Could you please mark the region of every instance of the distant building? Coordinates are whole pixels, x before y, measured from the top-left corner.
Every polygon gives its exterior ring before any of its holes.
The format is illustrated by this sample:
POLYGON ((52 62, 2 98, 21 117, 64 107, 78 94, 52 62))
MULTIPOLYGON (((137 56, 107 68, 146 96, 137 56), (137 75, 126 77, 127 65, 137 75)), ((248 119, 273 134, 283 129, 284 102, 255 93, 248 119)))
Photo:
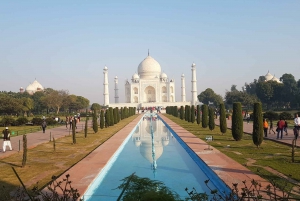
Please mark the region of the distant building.
POLYGON ((268 72, 265 76, 265 80, 266 82, 269 81, 275 81, 279 83, 283 83, 276 77, 275 78, 275 74, 273 75, 269 73, 269 70, 268 72))
MULTIPOLYGON (((38 91, 44 91, 44 87, 36 80, 34 82, 30 84, 26 87, 25 91, 31 95, 38 91)), ((20 93, 23 93, 24 92, 24 88, 22 87, 20 87, 20 93)))

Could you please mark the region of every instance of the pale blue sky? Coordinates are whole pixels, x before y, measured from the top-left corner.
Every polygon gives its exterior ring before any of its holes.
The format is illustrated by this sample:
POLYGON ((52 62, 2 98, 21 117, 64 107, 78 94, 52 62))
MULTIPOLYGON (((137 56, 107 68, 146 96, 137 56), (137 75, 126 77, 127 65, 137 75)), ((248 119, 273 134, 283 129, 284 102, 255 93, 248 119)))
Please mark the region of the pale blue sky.
POLYGON ((191 100, 191 65, 194 61, 197 66, 197 80, 198 94, 209 87, 222 96, 235 83, 240 90, 245 82, 251 82, 261 75, 265 75, 269 70, 279 78, 283 73, 292 73, 298 81, 300 74, 300 0, 287 0, 215 1, 176 1, 73 1, 8 1, 0 0, 0 68, 1 72, 0 91, 12 91, 17 92, 20 87, 25 87, 36 79, 45 87, 49 87, 57 90, 66 89, 72 94, 80 95, 89 99, 92 103, 96 102, 103 105, 103 67, 107 65, 109 72, 110 102, 114 102, 114 77, 119 76, 119 91, 120 101, 124 102, 124 84, 137 70, 138 65, 147 55, 150 48, 150 55, 159 62, 164 72, 171 78, 175 78, 176 88, 176 101, 180 101, 180 77, 183 72, 186 76, 186 90, 187 100, 191 100))

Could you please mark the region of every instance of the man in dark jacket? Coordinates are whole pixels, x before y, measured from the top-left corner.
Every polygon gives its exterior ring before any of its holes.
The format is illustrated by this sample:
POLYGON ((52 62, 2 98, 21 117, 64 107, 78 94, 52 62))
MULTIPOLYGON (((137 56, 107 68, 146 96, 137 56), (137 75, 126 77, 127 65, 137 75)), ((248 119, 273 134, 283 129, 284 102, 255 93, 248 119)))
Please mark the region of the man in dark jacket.
POLYGON ((5 130, 3 130, 2 134, 3 132, 3 141, 4 139, 3 144, 3 152, 5 152, 6 148, 6 146, 9 146, 10 150, 12 150, 12 148, 10 140, 10 132, 8 128, 7 126, 5 130))
POLYGON ((44 134, 45 132, 45 128, 46 130, 47 124, 45 120, 42 122, 42 126, 41 124, 43 131, 44 134))

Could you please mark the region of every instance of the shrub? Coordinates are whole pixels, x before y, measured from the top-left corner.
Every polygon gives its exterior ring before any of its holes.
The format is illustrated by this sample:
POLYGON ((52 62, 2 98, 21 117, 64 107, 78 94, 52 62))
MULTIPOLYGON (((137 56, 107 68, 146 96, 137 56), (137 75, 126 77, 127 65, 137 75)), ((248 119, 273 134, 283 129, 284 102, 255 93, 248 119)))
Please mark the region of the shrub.
POLYGON ((201 106, 202 114, 202 126, 203 128, 207 128, 208 124, 208 106, 204 104, 204 105, 201 106))
POLYGON ((25 117, 19 117, 16 121, 18 125, 23 125, 27 123, 28 123, 28 119, 25 117))
POLYGON ((54 120, 55 119, 48 117, 50 118, 46 118, 45 120, 48 126, 50 125, 54 125, 58 123, 54 120))
POLYGON ((227 130, 227 126, 226 117, 227 113, 225 116, 225 107, 223 103, 221 103, 220 106, 220 120, 219 118, 220 122, 220 130, 222 134, 225 134, 227 130))
POLYGON ((243 136, 243 123, 242 110, 241 103, 239 102, 235 102, 234 104, 233 102, 233 106, 232 123, 232 134, 233 138, 237 141, 241 140, 243 136))
POLYGON ((188 105, 185 105, 185 121, 188 121, 188 105))
POLYGON ((286 112, 282 112, 281 114, 280 112, 279 118, 281 118, 285 120, 292 120, 293 119, 293 115, 290 113, 286 112))
POLYGON ((31 120, 31 121, 33 124, 34 125, 41 125, 43 121, 41 118, 38 118, 36 117, 31 120))
POLYGON ((211 131, 214 130, 215 126, 214 117, 214 109, 213 108, 209 108, 209 128, 211 131))
POLYGON ((1 126, 5 127, 6 126, 16 126, 17 124, 16 120, 14 118, 10 117, 5 117, 3 118, 2 118, 1 122, 1 126))
POLYGON ((273 111, 268 111, 263 114, 263 118, 269 119, 272 120, 279 120, 279 116, 278 113, 277 113, 273 111))
POLYGON ((195 121, 195 107, 193 104, 191 107, 191 122, 194 123, 195 121))
POLYGON ((183 120, 184 118, 184 107, 182 105, 180 108, 180 119, 183 120))
POLYGON ((93 120, 92 118, 93 124, 93 129, 94 133, 97 133, 98 132, 98 128, 97 113, 95 109, 93 112, 93 120))
POLYGON ((253 118, 253 132, 252 136, 253 142, 258 148, 260 146, 263 140, 263 124, 262 111, 262 107, 261 103, 254 103, 253 118))
POLYGON ((190 122, 191 122, 191 106, 187 106, 187 121, 190 122))
POLYGON ((199 125, 201 122, 201 115, 200 117, 201 114, 200 109, 200 105, 197 105, 197 124, 199 125))
POLYGON ((104 127, 104 112, 105 111, 101 110, 100 115, 100 128, 103 129, 104 127))

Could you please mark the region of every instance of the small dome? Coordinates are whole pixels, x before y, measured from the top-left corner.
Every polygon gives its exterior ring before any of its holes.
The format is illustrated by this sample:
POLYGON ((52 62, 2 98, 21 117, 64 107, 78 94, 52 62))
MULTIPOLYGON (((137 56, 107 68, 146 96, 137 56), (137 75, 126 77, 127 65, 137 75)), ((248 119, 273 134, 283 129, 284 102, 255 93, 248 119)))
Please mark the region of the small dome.
POLYGON ((132 79, 139 79, 139 75, 135 73, 132 77, 132 79))
POLYGON ((108 70, 107 66, 105 66, 103 70, 108 70))
POLYGON ((191 67, 195 67, 197 65, 194 63, 193 62, 191 67))
POLYGON ((267 81, 271 80, 274 76, 273 75, 269 73, 269 70, 268 72, 265 76, 266 81, 267 81))
POLYGON ((162 73, 160 77, 163 78, 167 78, 167 75, 164 73, 162 73))
POLYGON ((182 73, 181 77, 185 77, 184 73, 183 75, 182 73))
POLYGON ((158 75, 161 74, 161 68, 159 63, 154 59, 150 56, 148 56, 139 64, 138 69, 138 73, 142 79, 147 78, 154 78, 158 75))
POLYGON ((275 74, 271 80, 273 81, 277 81, 276 82, 280 83, 280 81, 276 76, 275 78, 275 74))
POLYGON ((44 90, 43 86, 36 80, 30 85, 32 85, 35 91, 39 91, 44 90))
POLYGON ((115 79, 118 79, 117 75, 116 77, 115 75, 115 79))

